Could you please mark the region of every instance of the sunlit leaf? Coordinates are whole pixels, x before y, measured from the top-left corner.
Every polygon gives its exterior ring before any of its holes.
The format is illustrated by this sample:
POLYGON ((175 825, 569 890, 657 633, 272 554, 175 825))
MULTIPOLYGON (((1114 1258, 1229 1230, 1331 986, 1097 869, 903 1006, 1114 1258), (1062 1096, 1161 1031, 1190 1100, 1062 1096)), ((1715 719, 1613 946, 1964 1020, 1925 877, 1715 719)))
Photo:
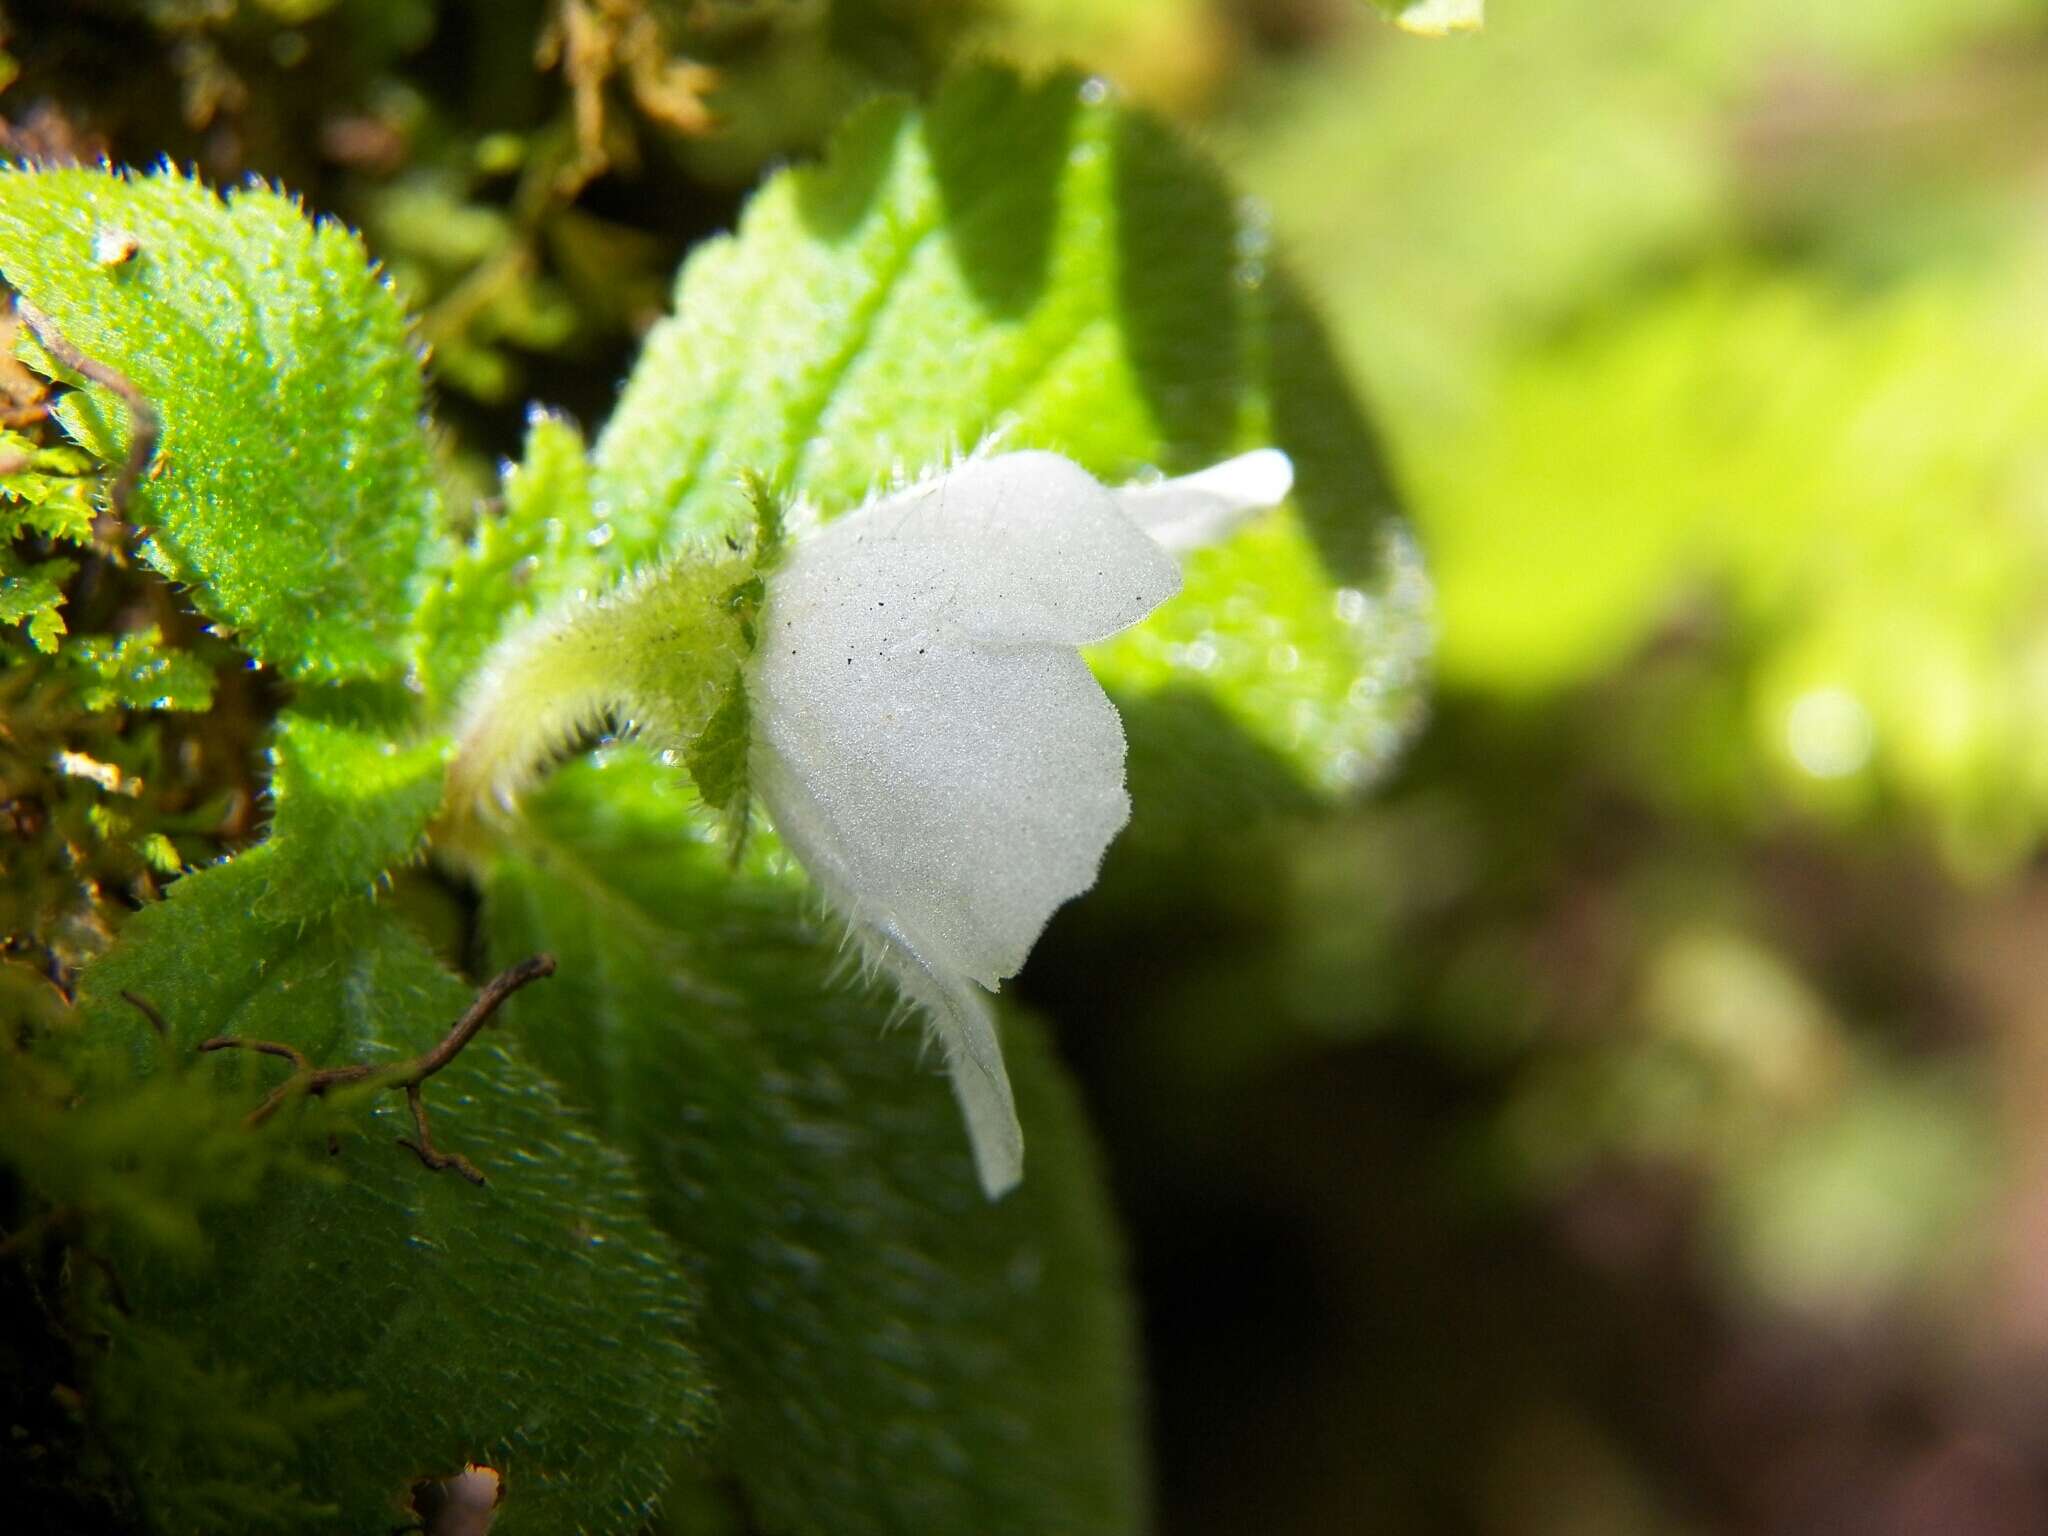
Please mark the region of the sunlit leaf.
MULTIPOLYGON (((172 171, 137 177, 100 170, 10 167, 0 175, 0 277, 49 314, 70 346, 129 377, 161 418, 162 438, 131 515, 152 529, 144 553, 166 575, 191 587, 195 602, 255 656, 308 679, 397 676, 407 664, 406 631, 423 559, 433 534, 436 502, 422 425, 423 385, 403 315, 354 236, 338 224, 310 220, 294 201, 262 185, 222 197, 172 171), (108 259, 110 237, 127 256, 108 259)), ((120 460, 130 425, 116 395, 92 385, 88 409, 66 408, 63 419, 105 458, 120 460)))
MULTIPOLYGON (((596 452, 595 496, 606 557, 621 570, 689 538, 744 533, 749 508, 734 482, 749 471, 796 490, 828 516, 857 504, 871 489, 998 436, 1005 448, 1054 448, 1109 483, 1203 467, 1242 447, 1276 444, 1294 459, 1298 492, 1289 507, 1194 563, 1188 596, 1096 659, 1100 676, 1130 709, 1167 694, 1196 694, 1319 788, 1356 783, 1385 761, 1413 723, 1413 678, 1428 641, 1426 586, 1390 515, 1394 503, 1372 434, 1314 318, 1216 172, 1156 121, 1121 107, 1101 84, 1061 75, 1031 86, 995 70, 960 76, 922 114, 888 103, 856 116, 822 165, 777 176, 751 202, 737 235, 699 247, 679 278, 676 317, 656 329, 596 452)), ((1183 755, 1199 775, 1203 743, 1188 741, 1183 755)))

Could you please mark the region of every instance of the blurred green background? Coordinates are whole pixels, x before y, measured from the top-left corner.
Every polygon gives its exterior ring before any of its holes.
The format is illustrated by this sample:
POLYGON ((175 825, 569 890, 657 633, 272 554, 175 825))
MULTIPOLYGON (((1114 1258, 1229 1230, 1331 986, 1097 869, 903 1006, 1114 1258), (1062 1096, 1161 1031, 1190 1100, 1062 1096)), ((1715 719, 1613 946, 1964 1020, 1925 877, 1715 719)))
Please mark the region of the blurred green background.
POLYGON ((359 225, 425 317, 452 473, 483 485, 536 397, 598 421, 685 244, 723 225, 764 165, 807 150, 863 94, 927 83, 962 51, 1084 63, 1185 124, 1224 161, 1271 231, 1242 261, 1289 260, 1318 300, 1377 415, 1436 589, 1438 641, 1428 723, 1370 797, 1338 818, 1280 813, 1181 844, 1135 825, 1099 895, 1058 917, 1021 986, 1054 1019, 1106 1143, 1146 1314, 1163 1531, 1171 1534, 2025 1533, 2048 1530, 2048 437, 2048 7, 2037 0, 1494 1, 1484 35, 1429 43, 1386 28, 1361 0, 904 0, 596 6, 657 19, 662 49, 719 65, 718 132, 689 126, 690 79, 642 66, 625 31, 582 119, 539 0, 97 0, 6 4, 8 148, 192 159, 214 179, 268 173, 359 225))
POLYGON ((1495 0, 1484 37, 1423 45, 1319 3, 1235 12, 1233 62, 1202 97, 1207 132, 1318 295, 1379 414, 1436 585, 1440 628, 1431 721, 1388 785, 1340 825, 1242 838, 1231 872, 1140 932, 1069 914, 1032 977, 1069 1020, 1135 1221, 1152 1331, 1169 1532, 2006 1532, 2048 1530, 2048 895, 2039 872, 2048 743, 2048 7, 2005 0, 1633 5, 1495 0))

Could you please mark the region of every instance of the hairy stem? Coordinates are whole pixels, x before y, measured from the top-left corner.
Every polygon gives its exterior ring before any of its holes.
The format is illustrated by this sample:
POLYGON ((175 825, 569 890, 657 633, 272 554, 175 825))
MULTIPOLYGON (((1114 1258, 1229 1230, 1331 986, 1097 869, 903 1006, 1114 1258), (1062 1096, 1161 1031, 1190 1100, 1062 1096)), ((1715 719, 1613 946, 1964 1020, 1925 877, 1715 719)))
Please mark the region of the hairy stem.
POLYGON ((602 729, 637 733, 660 746, 688 752, 718 708, 749 644, 747 592, 759 593, 750 559, 733 554, 684 556, 637 576, 598 598, 581 597, 505 636, 487 657, 463 701, 436 843, 460 846, 466 829, 478 816, 505 807, 557 760, 602 729))

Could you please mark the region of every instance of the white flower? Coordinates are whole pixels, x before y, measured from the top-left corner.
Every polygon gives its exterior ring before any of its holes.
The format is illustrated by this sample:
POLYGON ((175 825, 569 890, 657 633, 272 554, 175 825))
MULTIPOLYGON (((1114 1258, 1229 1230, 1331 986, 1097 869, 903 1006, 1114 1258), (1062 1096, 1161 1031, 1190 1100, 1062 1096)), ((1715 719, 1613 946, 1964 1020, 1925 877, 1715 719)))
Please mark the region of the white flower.
POLYGON ((1265 449, 1180 480, 1112 492, 1060 455, 1024 451, 969 461, 842 517, 799 542, 771 580, 747 683, 754 728, 750 776, 782 839, 849 924, 865 951, 924 1012, 944 1053, 986 1193, 998 1197, 1021 1179, 1023 1141, 986 994, 1018 970, 1053 910, 1094 883, 1105 849, 1129 817, 1121 720, 1076 649, 1135 624, 1181 586, 1173 551, 1209 541, 1288 494, 1292 471, 1284 454, 1265 449))

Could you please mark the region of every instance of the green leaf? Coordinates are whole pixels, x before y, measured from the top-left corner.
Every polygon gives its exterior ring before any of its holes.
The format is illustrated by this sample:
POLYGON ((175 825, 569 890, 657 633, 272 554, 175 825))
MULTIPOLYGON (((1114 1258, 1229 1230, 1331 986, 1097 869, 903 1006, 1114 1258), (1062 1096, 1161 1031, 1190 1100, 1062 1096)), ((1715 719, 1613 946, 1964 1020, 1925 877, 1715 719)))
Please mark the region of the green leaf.
POLYGON ((1184 694, 1213 702, 1222 722, 1288 761, 1303 782, 1329 788, 1364 780, 1405 736, 1416 714, 1412 679, 1427 645, 1427 587, 1398 527, 1379 449, 1311 311, 1263 250, 1263 234, 1212 169, 1161 126, 1071 76, 1030 84, 984 69, 955 79, 924 114, 887 102, 856 116, 822 165, 777 176, 751 202, 735 237, 699 246, 679 277, 676 317, 657 327, 595 454, 594 492, 613 569, 626 570, 689 538, 744 535, 748 506, 735 484, 749 474, 798 491, 828 515, 851 506, 893 475, 935 465, 997 433, 1005 446, 1060 450, 1109 482, 1198 468, 1241 448, 1273 442, 1294 458, 1298 491, 1291 505, 1192 564, 1188 593, 1095 662, 1128 712, 1184 694))
MULTIPOLYGON (((502 1534, 635 1531, 659 1491, 670 1445, 702 1433, 708 1418, 709 1384, 688 1343, 694 1302, 669 1243, 650 1225, 631 1171, 502 1030, 488 1032, 425 1086, 437 1142, 483 1167, 487 1186, 432 1172, 392 1141, 412 1128, 397 1092, 281 1114, 271 1135, 292 1139, 316 1127, 348 1132, 326 1176, 274 1171, 255 1198, 212 1215, 204 1225, 214 1262, 178 1265, 146 1250, 117 1254, 138 1324, 197 1346, 211 1369, 232 1372, 244 1394, 355 1394, 355 1411, 267 1450, 277 1476, 332 1513, 305 1517, 296 1531, 353 1533, 395 1526, 410 1481, 481 1461, 505 1470, 512 1490, 495 1530, 502 1534)), ((86 975, 85 993, 97 1063, 88 1092, 124 1092, 120 1061, 142 1072, 217 1033, 289 1043, 318 1064, 403 1061, 435 1042, 473 997, 390 913, 360 902, 302 930, 248 919, 266 884, 254 854, 179 881, 167 901, 135 914, 120 945, 86 975), (118 997, 126 989, 155 1003, 169 1027, 164 1043, 118 997)), ((218 1467, 192 1463, 194 1449, 148 1400, 128 1416, 134 1439, 118 1447, 146 1505, 161 1517, 208 1477, 246 1480, 250 1441, 230 1424, 219 1426, 218 1467)), ((221 1051, 188 1072, 238 1104, 253 1106, 287 1069, 250 1051, 221 1051)), ((117 1390, 147 1399, 155 1385, 144 1375, 120 1373, 117 1390)))
MULTIPOLYGON (((130 378, 161 416, 162 438, 131 515, 151 530, 144 553, 168 577, 189 585, 202 612, 237 631, 248 652, 305 680, 398 676, 407 666, 406 631, 423 559, 434 535, 436 502, 422 422, 423 381, 404 318, 355 237, 340 225, 309 220, 293 200, 264 186, 245 187, 223 198, 171 171, 135 176, 99 170, 13 168, 0 171, 0 276, 48 314, 71 346, 130 378), (133 257, 111 264, 95 258, 95 238, 112 231, 133 237, 133 257)), ((118 462, 129 430, 119 399, 96 385, 61 415, 95 453, 118 462)))
POLYGON ((46 446, 15 430, 0 428, 0 537, 12 538, 23 532, 83 546, 91 542, 93 518, 90 475, 98 466, 94 457, 68 445, 46 446))
POLYGON ((722 818, 727 842, 738 856, 748 823, 749 799, 748 755, 751 739, 751 709, 743 677, 735 672, 722 699, 685 755, 685 765, 707 804, 723 813, 722 818))
POLYGON ((275 814, 262 867, 268 884, 252 911, 270 922, 297 922, 317 917, 368 891, 393 870, 418 861, 424 854, 427 826, 439 804, 449 743, 441 737, 407 745, 379 733, 289 712, 281 718, 273 747, 275 814))
POLYGON ((83 636, 64 646, 60 663, 80 689, 79 702, 87 711, 132 710, 204 711, 211 706, 215 679, 212 669, 201 658, 185 650, 165 645, 159 630, 153 626, 117 637, 83 636))
POLYGON ((46 653, 53 652, 67 627, 59 611, 64 601, 64 585, 76 569, 75 562, 61 559, 26 562, 4 545, 0 545, 0 623, 23 625, 34 649, 46 653))
POLYGON ((581 432, 565 418, 538 412, 530 421, 522 459, 504 478, 502 512, 486 512, 422 605, 423 672, 429 691, 446 698, 467 677, 510 623, 535 613, 566 591, 603 580, 590 535, 596 523, 590 496, 589 469, 581 432))
POLYGON ((916 1072, 920 1044, 909 1031, 884 1032, 893 999, 844 975, 784 856, 761 840, 735 873, 726 865, 712 815, 643 752, 623 750, 564 769, 537 794, 487 885, 486 919, 494 956, 514 956, 545 945, 563 961, 558 978, 513 1000, 510 1027, 637 1158, 659 1221, 705 1284, 704 1346, 719 1384, 723 1434, 708 1453, 741 1486, 758 1528, 811 1536, 917 1531, 923 1536, 1106 1536, 1143 1528, 1141 1437, 1130 1317, 1087 1131, 1038 1031, 1012 1020, 1005 1048, 1034 1149, 1030 1178, 998 1204, 982 1198, 951 1095, 937 1071, 916 1072))

